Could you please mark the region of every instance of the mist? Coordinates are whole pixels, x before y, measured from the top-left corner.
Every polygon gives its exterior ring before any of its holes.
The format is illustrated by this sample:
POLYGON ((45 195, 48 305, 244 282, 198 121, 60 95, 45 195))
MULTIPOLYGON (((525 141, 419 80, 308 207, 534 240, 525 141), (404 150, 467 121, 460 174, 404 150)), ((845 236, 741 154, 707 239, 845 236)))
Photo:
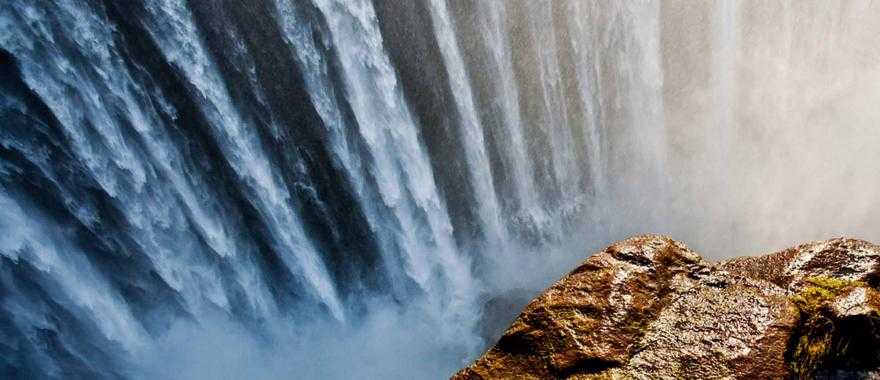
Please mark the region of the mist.
POLYGON ((663 26, 664 106, 670 146, 669 173, 671 220, 669 234, 688 242, 699 251, 719 259, 780 249, 800 242, 844 235, 877 240, 878 228, 876 193, 880 184, 877 167, 880 111, 875 107, 880 91, 874 84, 880 73, 876 64, 880 51, 872 42, 880 33, 877 4, 870 2, 805 2, 718 2, 716 8, 697 8, 671 2, 662 7, 663 26))

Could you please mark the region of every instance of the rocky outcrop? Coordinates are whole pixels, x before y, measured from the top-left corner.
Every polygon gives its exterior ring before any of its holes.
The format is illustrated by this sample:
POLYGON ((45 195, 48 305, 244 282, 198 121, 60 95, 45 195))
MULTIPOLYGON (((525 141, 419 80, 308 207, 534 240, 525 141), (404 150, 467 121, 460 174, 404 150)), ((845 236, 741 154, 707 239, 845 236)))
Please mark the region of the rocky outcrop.
POLYGON ((457 379, 681 379, 880 378, 880 247, 863 241, 842 238, 807 244, 765 256, 740 258, 720 263, 707 263, 683 244, 666 237, 650 235, 627 239, 596 253, 530 303, 488 352, 452 378, 457 379))

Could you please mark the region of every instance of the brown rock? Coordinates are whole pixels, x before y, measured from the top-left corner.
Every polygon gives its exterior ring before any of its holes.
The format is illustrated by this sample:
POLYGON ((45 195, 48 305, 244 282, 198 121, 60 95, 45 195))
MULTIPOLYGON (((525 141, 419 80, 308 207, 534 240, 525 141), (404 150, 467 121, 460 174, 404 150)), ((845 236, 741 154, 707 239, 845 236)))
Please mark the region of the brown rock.
POLYGON ((637 379, 726 378, 755 379, 832 377, 857 378, 880 378, 880 296, 877 286, 880 272, 880 247, 859 240, 839 239, 807 244, 765 256, 740 258, 717 264, 707 263, 683 244, 662 236, 646 235, 619 242, 597 253, 528 304, 496 344, 478 360, 455 375, 453 379, 555 379, 637 379))
POLYGON ((812 277, 824 277, 850 281, 861 281, 876 288, 880 282, 880 246, 861 240, 841 238, 823 241, 807 243, 775 253, 762 256, 737 258, 721 264, 722 269, 742 276, 770 281, 790 291, 797 291, 803 287, 803 281, 812 277))

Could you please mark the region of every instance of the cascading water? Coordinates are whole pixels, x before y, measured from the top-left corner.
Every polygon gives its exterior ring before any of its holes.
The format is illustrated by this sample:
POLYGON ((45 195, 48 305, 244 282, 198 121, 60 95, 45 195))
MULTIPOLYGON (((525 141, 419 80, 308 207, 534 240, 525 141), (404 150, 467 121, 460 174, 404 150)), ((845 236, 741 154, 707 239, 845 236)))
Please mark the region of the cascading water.
POLYGON ((836 231, 871 233, 871 207, 852 207, 836 213, 795 208, 782 195, 796 193, 804 204, 842 194, 837 183, 862 191, 880 190, 874 171, 857 163, 880 156, 871 146, 880 139, 870 128, 880 117, 868 104, 880 96, 863 87, 864 100, 846 96, 855 83, 878 77, 875 37, 880 12, 861 1, 828 13, 821 3, 749 4, 725 1, 691 7, 675 1, 387 0, 256 0, 247 2, 154 0, 6 0, 0 4, 0 378, 443 378, 475 357, 529 298, 593 249, 635 232, 671 232, 704 248, 723 241, 723 254, 768 242, 779 245, 828 231, 800 221, 815 211, 836 231), (793 156, 827 170, 833 162, 844 162, 850 171, 813 177, 790 169, 793 156), (840 138, 842 149, 829 149, 825 126, 840 120, 859 138, 840 138), (817 47, 815 36, 833 36, 834 49, 817 47), (769 226, 781 214, 791 223, 784 231, 769 226), (860 76, 832 77, 827 72, 851 72, 860 76), (830 91, 810 80, 823 77, 830 91), (805 182, 811 191, 791 191, 805 182))
POLYGON ((539 224, 544 213, 538 202, 539 197, 533 181, 531 164, 526 151, 515 78, 512 66, 509 40, 507 34, 505 6, 499 1, 478 2, 479 9, 475 12, 482 27, 478 32, 483 38, 490 60, 487 66, 494 71, 487 76, 494 78, 492 93, 496 99, 492 113, 502 120, 496 121, 500 128, 504 128, 502 133, 503 139, 496 143, 504 149, 504 155, 500 160, 506 164, 504 168, 508 171, 507 177, 511 179, 513 190, 512 196, 516 201, 516 213, 523 219, 529 222, 537 220, 539 224))
POLYGON ((476 112, 467 74, 457 45, 455 33, 445 0, 431 1, 431 12, 440 51, 449 76, 451 90, 454 94, 455 103, 460 119, 460 130, 466 156, 467 166, 470 172, 470 179, 474 186, 475 196, 478 200, 478 208, 479 222, 483 228, 487 243, 497 247, 508 238, 502 230, 497 199, 492 178, 492 173, 484 140, 483 128, 476 112))

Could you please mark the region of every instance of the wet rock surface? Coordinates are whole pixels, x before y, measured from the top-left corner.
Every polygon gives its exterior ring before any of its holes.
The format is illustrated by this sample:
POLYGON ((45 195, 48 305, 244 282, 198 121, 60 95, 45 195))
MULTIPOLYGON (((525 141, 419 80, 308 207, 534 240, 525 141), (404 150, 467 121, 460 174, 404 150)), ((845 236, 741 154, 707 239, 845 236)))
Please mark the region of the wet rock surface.
POLYGON ((806 244, 764 256, 739 258, 719 263, 708 263, 684 245, 665 236, 645 235, 621 241, 595 254, 528 304, 490 351, 455 375, 453 379, 680 379, 782 379, 787 378, 880 379, 880 247, 861 240, 837 239, 806 244))

